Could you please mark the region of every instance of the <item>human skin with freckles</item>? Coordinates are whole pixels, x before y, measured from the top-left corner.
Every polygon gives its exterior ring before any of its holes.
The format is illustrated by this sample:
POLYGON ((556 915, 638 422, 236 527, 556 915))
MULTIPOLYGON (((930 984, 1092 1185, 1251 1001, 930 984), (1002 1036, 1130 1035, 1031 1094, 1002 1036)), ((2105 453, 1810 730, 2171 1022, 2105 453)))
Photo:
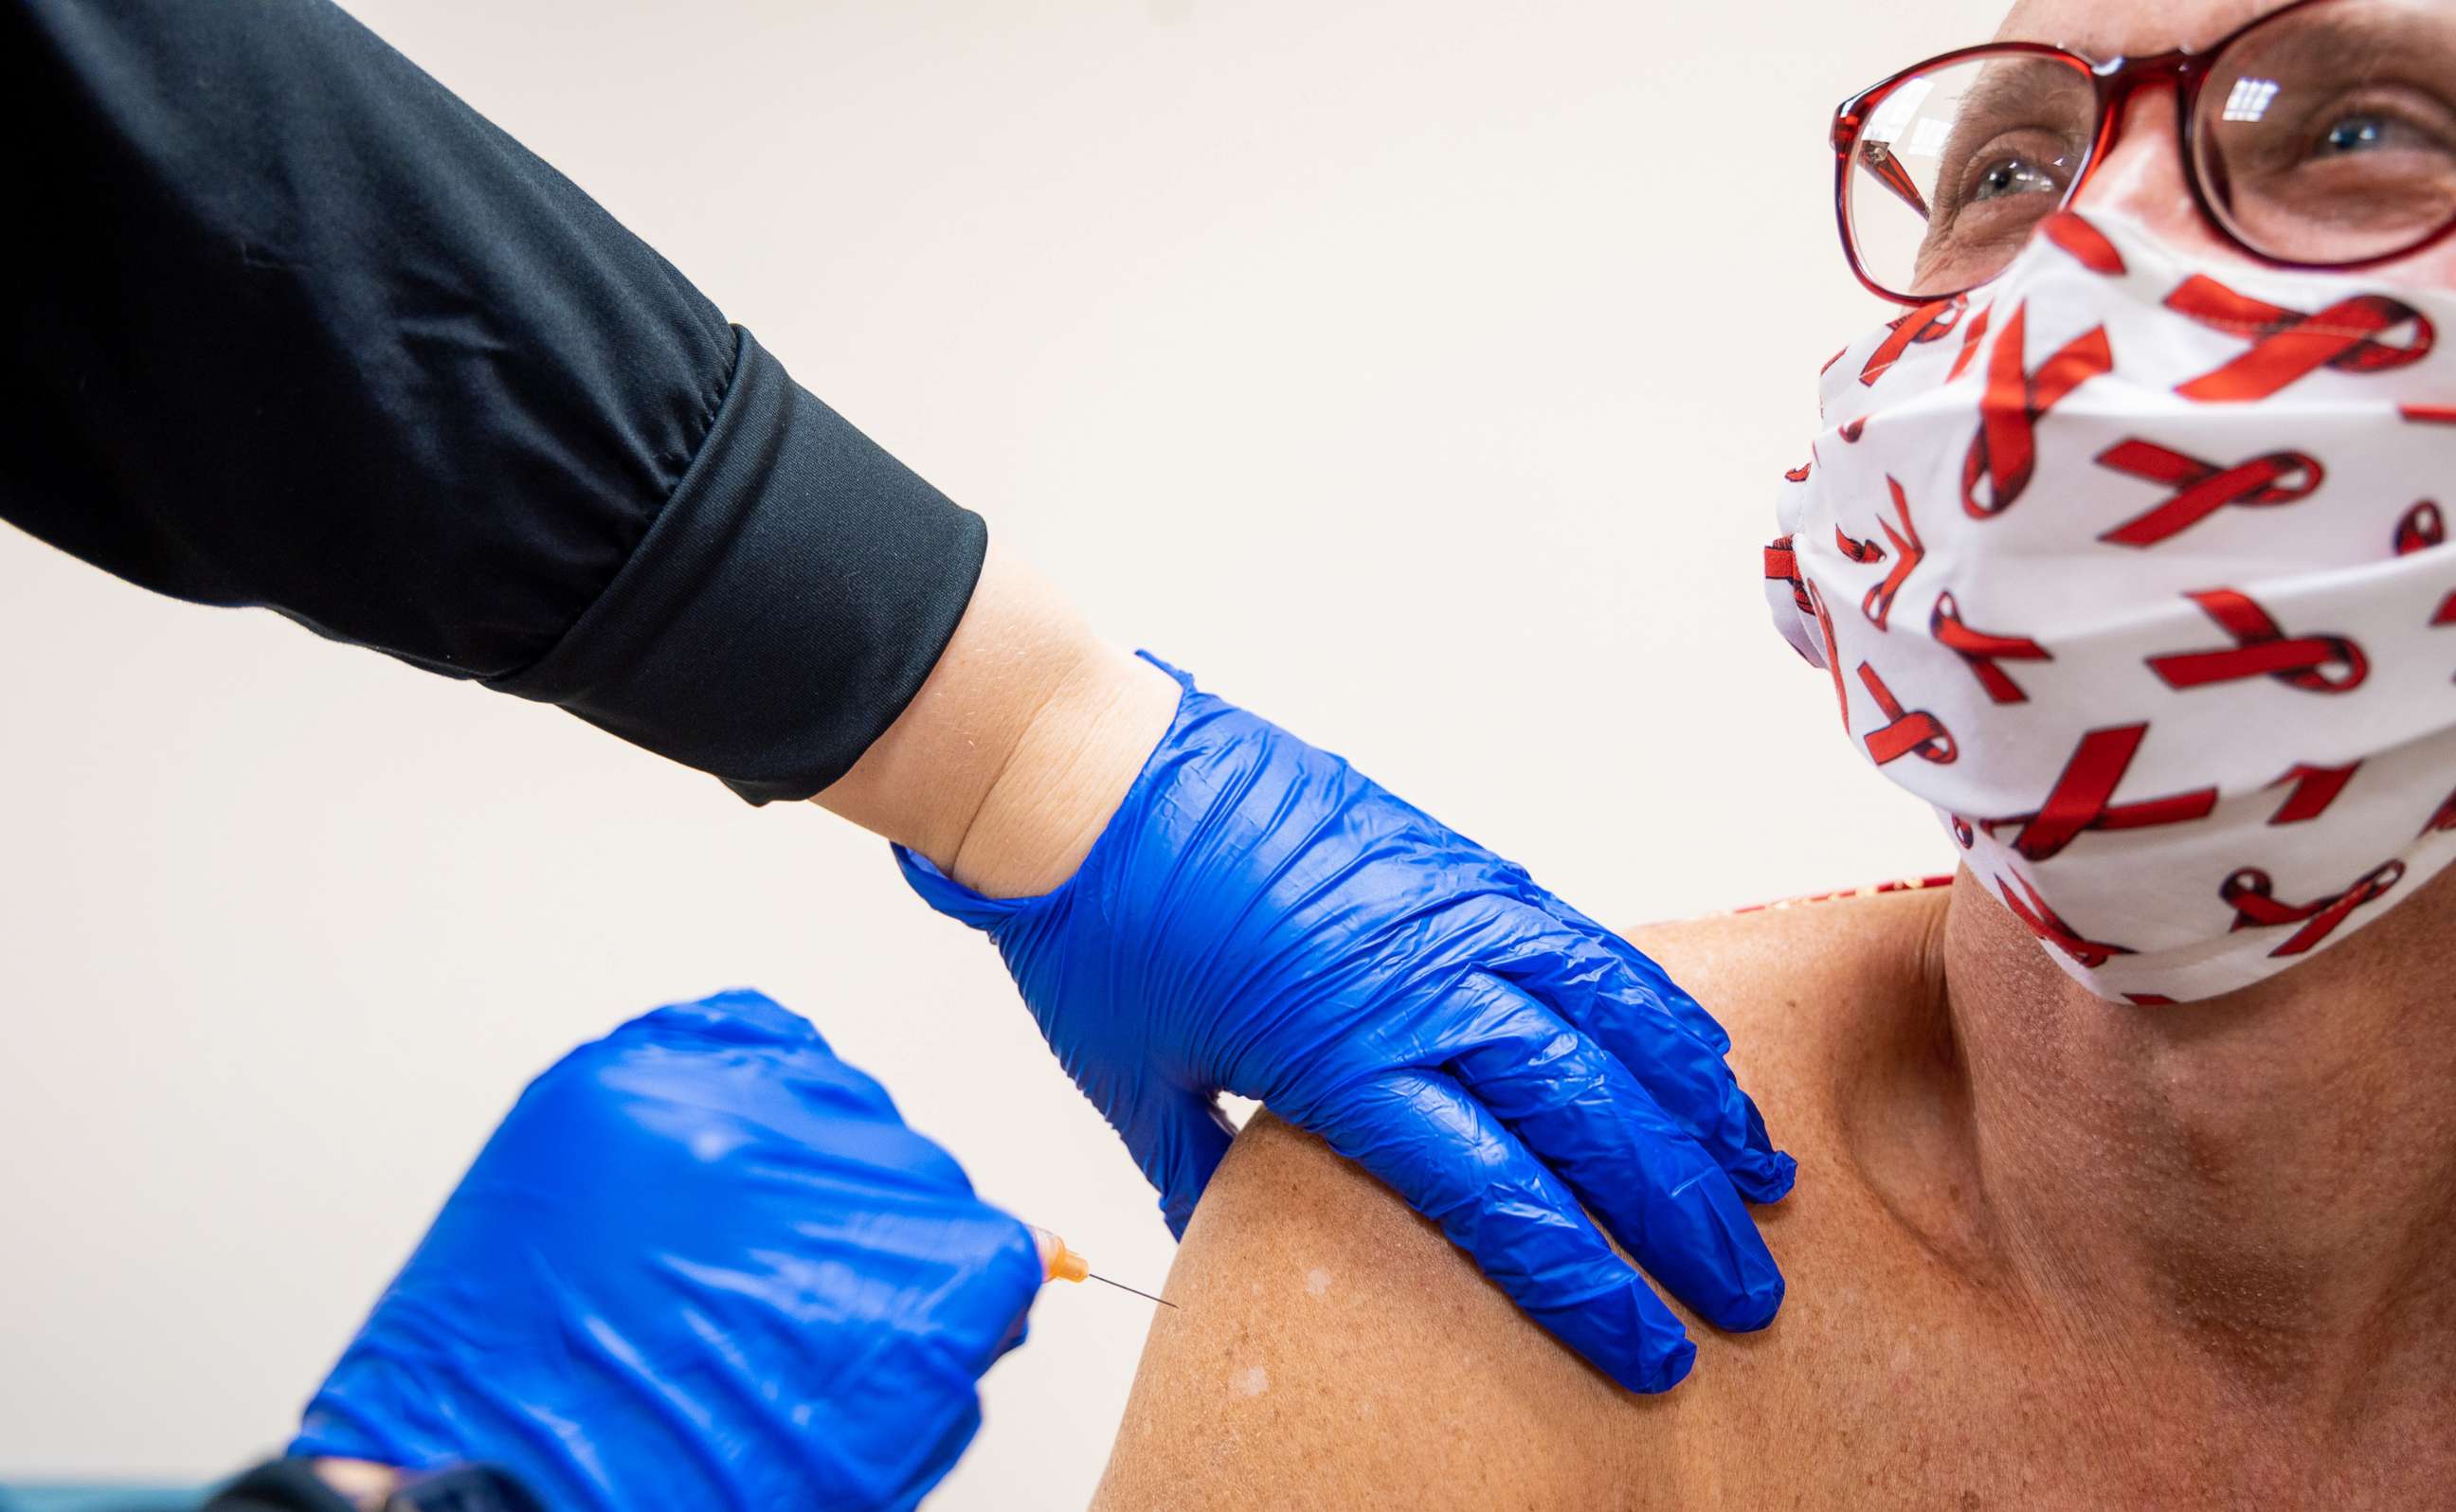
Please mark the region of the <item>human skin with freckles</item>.
MULTIPOLYGON (((1732 1064, 1801 1166, 1793 1195, 1757 1215, 1790 1286, 1777 1322, 1754 1336, 1720 1335, 1684 1312, 1699 1353, 1690 1379, 1664 1397, 1626 1395, 1527 1322, 1425 1220, 1318 1142, 1263 1114, 1242 1133, 1188 1228, 1098 1499, 1100 1509, 1425 1508, 2456 1508, 2456 991, 2446 968, 2456 929, 2456 871, 2444 872, 2330 950, 2238 993, 2148 1010, 2100 1001, 2055 967, 2032 933, 1965 872, 1950 886, 1808 904, 1630 933, 1729 1028, 1732 1064)), ((2241 261, 2194 212, 2179 163, 2169 94, 2136 96, 2119 141, 2077 203, 2127 215, 2198 259, 2241 261)), ((2206 43, 2270 7, 2242 0, 2029 0, 2001 31, 2104 56, 2206 43)), ((2456 289, 2456 251, 2443 245, 2384 267, 2384 281, 2456 289)))

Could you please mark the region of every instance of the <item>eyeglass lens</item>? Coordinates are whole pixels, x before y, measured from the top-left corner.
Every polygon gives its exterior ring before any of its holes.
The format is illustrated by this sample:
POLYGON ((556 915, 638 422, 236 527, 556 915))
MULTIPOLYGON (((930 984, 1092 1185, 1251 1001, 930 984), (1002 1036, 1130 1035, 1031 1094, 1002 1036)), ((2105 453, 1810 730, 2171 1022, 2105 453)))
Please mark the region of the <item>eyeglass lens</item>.
POLYGON ((2244 34, 2219 58, 2196 105, 2197 165, 2214 212, 2245 245, 2269 255, 2299 262, 2353 262, 2394 254, 2427 237, 2456 215, 2456 10, 2440 0, 2335 0, 2284 14, 2244 34))
MULTIPOLYGON (((2334 0, 2283 12, 2243 33, 2210 63, 2194 108, 2194 164, 2215 215, 2249 249, 2288 262, 2332 264, 2387 256, 2426 240, 2456 217, 2456 9, 2440 0, 2334 0)), ((2091 76, 2066 56, 1984 52, 1905 78, 1871 112, 1846 177, 1845 213, 1862 270, 1890 292, 1910 296, 1938 296, 1988 280, 2013 259, 2036 225, 2064 202, 2097 134, 2097 89, 2091 76)))

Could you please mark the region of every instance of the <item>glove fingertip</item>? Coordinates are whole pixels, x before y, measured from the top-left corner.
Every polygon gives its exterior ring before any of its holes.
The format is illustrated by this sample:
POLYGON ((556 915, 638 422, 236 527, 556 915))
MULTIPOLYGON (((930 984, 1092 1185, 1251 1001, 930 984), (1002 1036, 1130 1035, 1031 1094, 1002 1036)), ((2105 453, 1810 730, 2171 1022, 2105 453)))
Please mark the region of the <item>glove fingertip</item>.
POLYGON ((1691 1301, 1699 1315, 1719 1331, 1741 1334, 1762 1331, 1775 1320, 1787 1296, 1787 1282, 1768 1254, 1763 1264, 1749 1266, 1731 1290, 1714 1300, 1710 1306, 1691 1301))
POLYGON ((1626 1390, 1648 1395, 1669 1390, 1688 1375, 1697 1353, 1685 1326, 1653 1294, 1644 1277, 1615 1257, 1607 1262, 1620 1273, 1617 1285, 1585 1293, 1586 1299, 1573 1304, 1529 1307, 1538 1321, 1626 1390))
POLYGON ((1798 1167, 1794 1158, 1783 1152, 1769 1152, 1730 1174, 1732 1184, 1746 1200, 1760 1205, 1770 1205, 1781 1201, 1795 1186, 1798 1167))
POLYGON ((1659 1395, 1669 1391, 1686 1379, 1693 1367, 1696 1352, 1694 1342, 1684 1337, 1656 1359, 1650 1369, 1636 1379, 1622 1382, 1629 1389, 1643 1395, 1659 1395))
MULTIPOLYGON (((1648 1395, 1668 1391, 1688 1376, 1695 1360, 1696 1347, 1684 1326, 1648 1294, 1631 1298, 1630 1316, 1618 1325, 1625 1331, 1588 1344, 1576 1347, 1625 1390, 1648 1395)), ((1647 1283, 1632 1272, 1627 1285, 1641 1293, 1647 1283)))

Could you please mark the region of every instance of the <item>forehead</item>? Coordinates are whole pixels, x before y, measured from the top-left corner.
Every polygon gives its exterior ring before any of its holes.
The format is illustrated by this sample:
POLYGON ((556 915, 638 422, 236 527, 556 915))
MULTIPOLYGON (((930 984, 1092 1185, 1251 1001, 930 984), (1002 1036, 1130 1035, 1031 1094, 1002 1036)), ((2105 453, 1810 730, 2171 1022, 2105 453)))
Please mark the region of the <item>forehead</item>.
POLYGON ((2149 5, 2138 0, 2016 0, 1997 33, 1999 39, 2036 41, 2065 46, 2095 56, 2157 54, 2180 47, 2202 47, 2266 10, 2276 9, 2282 0, 2162 0, 2149 5))

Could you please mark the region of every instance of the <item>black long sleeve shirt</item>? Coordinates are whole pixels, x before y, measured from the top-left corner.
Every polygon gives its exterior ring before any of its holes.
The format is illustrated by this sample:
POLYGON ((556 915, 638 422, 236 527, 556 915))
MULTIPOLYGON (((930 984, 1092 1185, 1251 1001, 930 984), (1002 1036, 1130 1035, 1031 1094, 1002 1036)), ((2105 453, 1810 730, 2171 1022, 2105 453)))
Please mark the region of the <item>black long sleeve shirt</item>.
POLYGON ((753 801, 806 798, 840 775, 906 705, 944 649, 977 581, 986 529, 792 381, 777 359, 572 184, 326 0, 0 0, 0 116, 15 148, 1 226, 15 271, 0 302, 0 518, 139 585, 202 603, 268 606, 324 635, 563 708, 625 739, 717 775, 753 801))

